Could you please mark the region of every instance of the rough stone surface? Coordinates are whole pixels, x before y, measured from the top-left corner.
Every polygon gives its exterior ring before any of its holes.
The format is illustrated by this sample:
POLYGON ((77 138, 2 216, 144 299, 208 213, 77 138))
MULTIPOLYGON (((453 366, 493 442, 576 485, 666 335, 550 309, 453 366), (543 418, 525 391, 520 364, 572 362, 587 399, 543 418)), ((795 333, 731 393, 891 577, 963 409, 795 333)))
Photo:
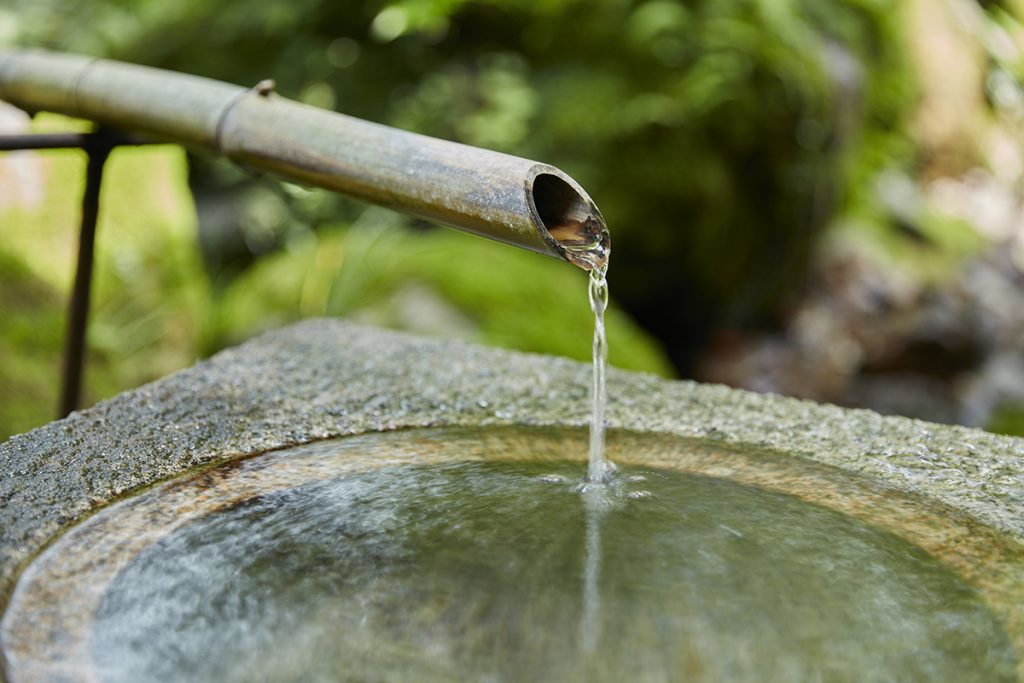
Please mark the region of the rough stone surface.
MULTIPOLYGON (((457 342, 419 338, 330 320, 312 320, 265 335, 190 368, 0 444, 0 596, 8 591, 19 568, 58 531, 118 496, 195 467, 242 455, 340 435, 411 427, 523 423, 586 425, 590 366, 563 359, 490 349, 457 342)), ((721 440, 726 443, 766 447, 882 479, 892 487, 949 505, 1024 542, 1024 440, 814 403, 611 370, 608 416, 610 426, 721 440)))

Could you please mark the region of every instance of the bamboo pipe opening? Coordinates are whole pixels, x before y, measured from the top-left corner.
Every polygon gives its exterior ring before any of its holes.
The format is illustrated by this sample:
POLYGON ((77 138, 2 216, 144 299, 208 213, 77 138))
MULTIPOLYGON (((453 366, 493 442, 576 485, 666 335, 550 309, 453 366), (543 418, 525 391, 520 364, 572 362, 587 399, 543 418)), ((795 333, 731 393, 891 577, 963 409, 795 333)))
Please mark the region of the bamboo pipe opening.
POLYGON ((600 213, 592 202, 569 182, 554 173, 541 171, 534 178, 527 191, 528 200, 542 231, 546 231, 554 243, 555 252, 572 263, 587 270, 597 269, 602 271, 606 269, 610 246, 608 230, 600 213))

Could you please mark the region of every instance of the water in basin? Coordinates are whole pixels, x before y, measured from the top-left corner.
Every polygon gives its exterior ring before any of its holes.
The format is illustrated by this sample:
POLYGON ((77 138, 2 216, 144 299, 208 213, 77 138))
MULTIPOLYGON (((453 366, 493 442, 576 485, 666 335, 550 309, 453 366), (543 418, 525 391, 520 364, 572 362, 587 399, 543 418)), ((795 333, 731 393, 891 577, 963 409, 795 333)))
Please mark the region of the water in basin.
MULTIPOLYGON (((638 464, 644 438, 610 435, 608 448, 624 462, 606 489, 577 491, 585 472, 585 433, 500 429, 488 433, 448 430, 365 436, 272 453, 157 488, 102 512, 55 544, 23 578, 3 625, 13 683, 58 672, 85 671, 97 681, 451 681, 675 681, 1014 681, 1015 658, 1007 634, 976 591, 932 556, 887 531, 790 495, 690 471, 638 464), (47 620, 59 620, 65 634, 47 648, 27 645, 26 623, 45 632, 47 620)), ((707 446, 673 439, 680 459, 707 446)))

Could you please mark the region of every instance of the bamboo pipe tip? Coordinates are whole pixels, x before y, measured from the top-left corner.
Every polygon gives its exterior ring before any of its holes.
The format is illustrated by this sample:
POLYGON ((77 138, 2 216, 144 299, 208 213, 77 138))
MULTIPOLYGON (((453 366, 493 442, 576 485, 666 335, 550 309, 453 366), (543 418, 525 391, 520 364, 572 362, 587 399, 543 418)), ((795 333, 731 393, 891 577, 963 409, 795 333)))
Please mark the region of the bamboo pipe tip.
POLYGON ((551 172, 541 172, 535 176, 528 191, 530 202, 542 227, 554 243, 555 251, 568 261, 586 270, 598 270, 603 273, 606 269, 610 252, 610 236, 603 218, 593 202, 580 190, 558 174, 551 172))

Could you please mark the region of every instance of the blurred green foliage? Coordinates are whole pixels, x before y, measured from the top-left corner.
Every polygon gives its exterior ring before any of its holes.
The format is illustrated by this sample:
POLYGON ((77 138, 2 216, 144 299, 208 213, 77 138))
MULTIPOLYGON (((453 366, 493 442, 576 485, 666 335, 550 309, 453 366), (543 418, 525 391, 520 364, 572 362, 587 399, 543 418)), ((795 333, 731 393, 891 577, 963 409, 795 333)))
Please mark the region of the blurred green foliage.
MULTIPOLYGON (((342 316, 377 325, 464 337, 492 345, 587 359, 589 354, 593 316, 585 295, 586 275, 558 262, 451 231, 411 232, 386 211, 374 209, 355 226, 330 227, 294 243, 287 249, 262 259, 226 289, 221 301, 220 338, 230 343, 298 318, 319 315, 342 316)), ((616 342, 609 351, 610 363, 619 367, 669 374, 672 370, 659 350, 616 306, 609 310, 607 323, 616 342)))
MULTIPOLYGON (((706 331, 717 324, 771 324, 803 277, 814 238, 841 209, 872 202, 865 180, 908 153, 902 125, 913 93, 900 36, 901 6, 879 0, 671 0, 584 2, 580 0, 405 0, 355 4, 305 0, 227 0, 215 4, 199 0, 14 0, 20 42, 125 59, 246 84, 273 76, 282 93, 359 116, 554 163, 574 175, 598 201, 613 231, 612 292, 636 320, 660 339, 679 370, 685 372, 706 331)), ((313 228, 340 216, 355 217, 343 203, 329 202, 300 219, 313 228)))
MULTIPOLYGON (((368 119, 550 162, 575 176, 600 205, 613 234, 610 330, 613 365, 685 375, 709 331, 718 326, 772 326, 803 281, 816 236, 840 216, 852 217, 900 249, 874 190, 879 175, 914 161, 906 126, 915 90, 903 43, 903 4, 871 0, 409 0, 343 3, 316 0, 10 0, 0 11, 0 43, 32 45, 127 60, 246 84, 273 77, 281 94, 368 119)), ((424 230, 424 225, 323 193, 252 177, 229 165, 192 157, 189 164, 199 223, 184 188, 185 160, 177 151, 116 152, 104 200, 101 243, 92 346, 91 400, 156 377, 266 328, 311 315, 342 315, 369 322, 465 337, 516 348, 587 358, 590 341, 583 275, 562 264, 453 233, 424 230), (145 198, 140 185, 172 199, 145 198), (132 153, 139 165, 121 172, 132 153)), ((29 323, 4 322, 4 345, 21 329, 31 330, 31 357, 53 357, 60 302, 70 277, 68 250, 80 185, 80 163, 54 162, 46 205, 32 216, 0 209, 2 225, 0 292, 29 323), (40 274, 37 256, 45 244, 34 237, 9 242, 7 234, 37 235, 36 224, 63 235, 40 274)), ((57 373, 40 362, 15 371, 17 392, 33 392, 57 373)), ((925 217, 925 228, 955 249, 970 249, 947 223, 925 217)), ((34 423, 13 413, 0 414, 0 432, 15 432, 34 423)))

